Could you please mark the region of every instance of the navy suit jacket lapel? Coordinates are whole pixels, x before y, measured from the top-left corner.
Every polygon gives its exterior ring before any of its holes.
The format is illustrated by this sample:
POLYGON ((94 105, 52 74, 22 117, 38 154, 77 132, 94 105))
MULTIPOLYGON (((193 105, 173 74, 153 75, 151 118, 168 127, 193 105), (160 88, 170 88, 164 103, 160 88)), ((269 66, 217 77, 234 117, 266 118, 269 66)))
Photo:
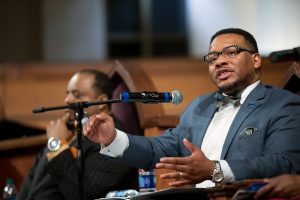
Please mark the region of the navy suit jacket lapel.
POLYGON ((197 133, 194 135, 194 144, 195 144, 200 147, 201 147, 204 136, 211 121, 217 109, 215 104, 214 101, 213 95, 211 95, 208 99, 198 106, 197 110, 196 111, 199 116, 199 122, 196 124, 200 125, 201 123, 202 128, 198 128, 199 132, 195 132, 197 133))
POLYGON ((241 106, 241 107, 232 123, 232 124, 229 130, 223 146, 221 157, 221 159, 224 159, 232 142, 240 127, 243 122, 247 117, 249 115, 256 109, 261 105, 261 101, 258 101, 263 98, 264 98, 266 92, 266 88, 261 84, 260 84, 255 88, 253 89, 244 102, 241 106))

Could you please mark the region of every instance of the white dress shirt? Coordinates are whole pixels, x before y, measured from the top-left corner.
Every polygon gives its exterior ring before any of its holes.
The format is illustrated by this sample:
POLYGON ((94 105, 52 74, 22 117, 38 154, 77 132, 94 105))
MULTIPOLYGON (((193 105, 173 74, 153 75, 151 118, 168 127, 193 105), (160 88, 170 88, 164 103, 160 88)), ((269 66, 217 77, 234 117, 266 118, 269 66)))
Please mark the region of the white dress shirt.
MULTIPOLYGON (((229 129, 236 115, 241 106, 235 107, 231 104, 227 104, 226 106, 220 108, 215 114, 205 134, 202 144, 201 149, 207 157, 211 160, 219 160, 221 165, 222 170, 224 175, 224 182, 231 182, 235 180, 234 175, 228 164, 225 160, 220 160, 223 145, 229 129)), ((128 137, 125 133, 121 131, 116 129, 117 135, 114 141, 110 145, 105 147, 101 145, 100 153, 113 157, 121 157, 129 145, 129 141, 128 137)), ((251 91, 258 85, 260 81, 258 81, 247 87, 242 93, 241 96, 240 104, 244 104, 243 103, 251 91)), ((215 186, 213 182, 209 180, 203 182, 196 185, 196 187, 208 187, 215 186)))

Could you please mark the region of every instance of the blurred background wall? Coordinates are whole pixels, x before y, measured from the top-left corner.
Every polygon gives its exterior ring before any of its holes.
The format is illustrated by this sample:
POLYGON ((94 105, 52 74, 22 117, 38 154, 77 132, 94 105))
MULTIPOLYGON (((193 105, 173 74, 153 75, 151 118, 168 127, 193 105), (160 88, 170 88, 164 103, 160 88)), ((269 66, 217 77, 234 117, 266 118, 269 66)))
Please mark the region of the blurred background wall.
POLYGON ((299 24, 300 14, 300 0, 294 0, 162 0, 91 0, 87 1, 81 0, 3 0, 0 7, 0 61, 73 61, 98 60, 127 57, 153 57, 176 56, 201 57, 207 52, 210 36, 219 29, 229 27, 241 27, 252 33, 257 39, 262 56, 266 56, 273 51, 293 48, 300 45, 300 28, 299 24))

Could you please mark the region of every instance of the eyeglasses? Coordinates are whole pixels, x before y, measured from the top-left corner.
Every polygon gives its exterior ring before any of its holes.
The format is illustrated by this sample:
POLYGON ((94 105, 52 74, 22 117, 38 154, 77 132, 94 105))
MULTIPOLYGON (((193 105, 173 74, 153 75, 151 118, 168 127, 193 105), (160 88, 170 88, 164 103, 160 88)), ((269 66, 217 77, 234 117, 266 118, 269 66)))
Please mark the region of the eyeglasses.
POLYGON ((204 61, 208 64, 212 64, 216 62, 220 55, 221 55, 226 58, 231 58, 235 57, 240 53, 244 51, 246 51, 252 54, 256 53, 255 52, 251 50, 241 47, 237 45, 233 45, 231 46, 225 47, 222 51, 216 52, 210 52, 208 55, 204 56, 204 61))

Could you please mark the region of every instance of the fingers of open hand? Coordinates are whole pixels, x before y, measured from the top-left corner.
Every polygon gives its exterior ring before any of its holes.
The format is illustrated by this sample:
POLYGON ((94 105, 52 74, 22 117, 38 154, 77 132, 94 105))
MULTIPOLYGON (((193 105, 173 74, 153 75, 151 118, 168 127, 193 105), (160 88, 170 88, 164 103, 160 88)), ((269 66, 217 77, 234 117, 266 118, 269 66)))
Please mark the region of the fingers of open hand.
POLYGON ((171 182, 172 186, 174 183, 175 185, 180 184, 188 184, 193 183, 193 184, 201 182, 205 180, 209 177, 211 172, 207 170, 211 161, 207 159, 204 155, 201 150, 195 149, 193 150, 195 150, 190 156, 184 157, 167 157, 161 158, 159 164, 158 162, 156 166, 157 168, 174 170, 174 174, 164 174, 161 178, 169 179, 173 178, 178 179, 179 177, 178 173, 176 175, 176 172, 182 172, 183 173, 179 182, 175 183, 171 182), (184 182, 182 179, 183 176, 184 182))
POLYGON ((93 132, 97 126, 97 120, 98 120, 95 116, 91 116, 83 128, 83 135, 87 136, 91 136, 93 133, 93 132))
POLYGON ((185 173, 180 171, 174 171, 166 173, 160 175, 160 178, 165 179, 174 179, 178 180, 183 179, 188 177, 189 176, 185 173))
MULTIPOLYGON (((159 163, 156 164, 156 168, 161 169, 168 169, 173 170, 177 172, 181 172, 182 173, 184 171, 188 171, 188 166, 189 168, 188 161, 187 157, 163 157, 165 158, 161 158, 159 163)), ((169 174, 172 176, 169 178, 177 178, 176 175, 177 174, 169 174)))
POLYGON ((189 184, 193 181, 189 173, 190 169, 188 164, 189 162, 187 157, 166 157, 160 159, 161 163, 157 163, 156 168, 173 170, 171 172, 165 173, 160 175, 160 178, 165 179, 170 179, 169 185, 172 186, 181 186, 189 184))
POLYGON ((189 157, 163 157, 161 158, 160 159, 160 163, 168 164, 179 165, 185 165, 189 164, 190 160, 189 157))
POLYGON ((184 172, 178 171, 172 171, 174 172, 165 173, 160 175, 160 178, 165 179, 170 179, 169 185, 172 186, 181 186, 186 185, 191 183, 191 180, 188 174, 184 172))
POLYGON ((168 169, 180 172, 182 171, 186 171, 187 170, 187 166, 186 165, 182 165, 169 163, 165 163, 159 162, 161 163, 157 163, 156 166, 157 169, 168 169))
POLYGON ((188 139, 184 138, 183 141, 184 146, 188 149, 189 149, 190 152, 194 152, 198 147, 192 144, 188 139))

